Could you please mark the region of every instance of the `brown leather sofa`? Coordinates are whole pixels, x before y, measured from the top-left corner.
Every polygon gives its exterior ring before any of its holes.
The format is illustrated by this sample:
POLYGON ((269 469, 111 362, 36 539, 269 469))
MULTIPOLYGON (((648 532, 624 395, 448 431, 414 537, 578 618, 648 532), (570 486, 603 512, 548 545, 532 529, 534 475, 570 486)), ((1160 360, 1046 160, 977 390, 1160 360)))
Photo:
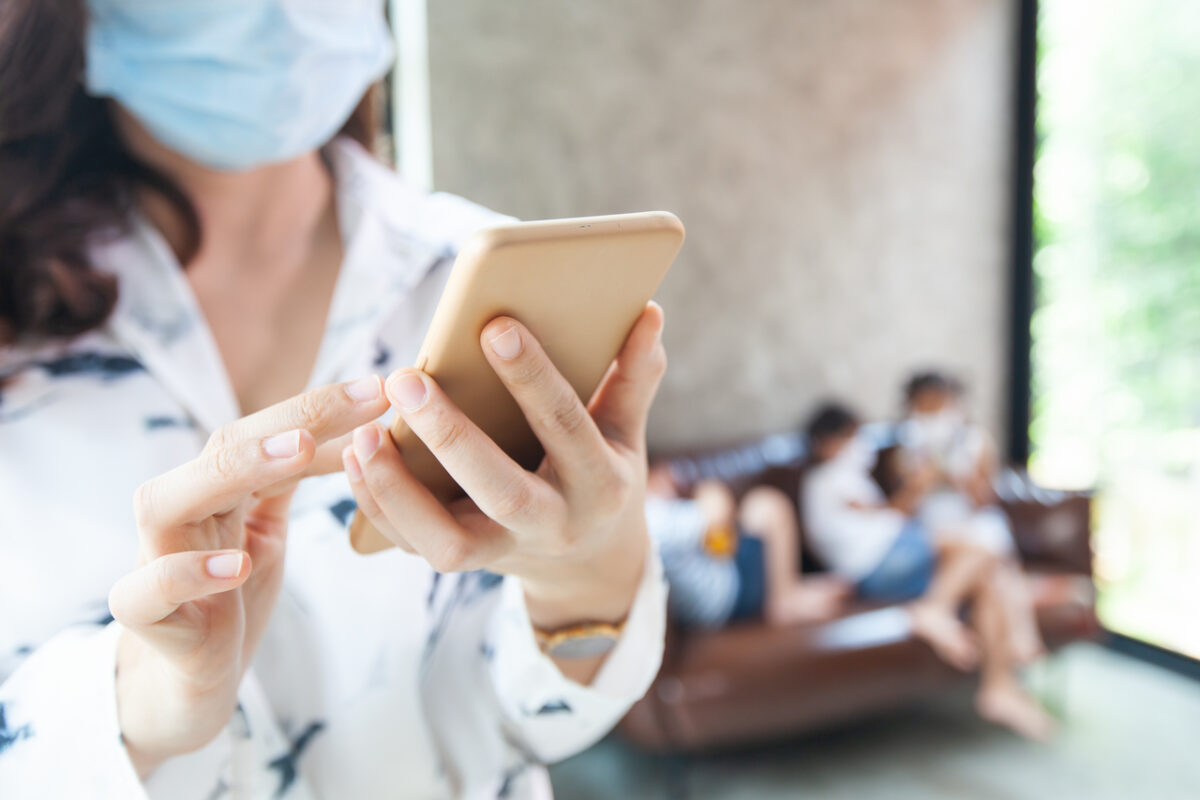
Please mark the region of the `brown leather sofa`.
MULTIPOLYGON (((759 742, 810 731, 889 710, 972 679, 939 662, 928 647, 911 635, 905 613, 899 608, 852 604, 836 619, 823 623, 779 628, 751 622, 711 631, 670 628, 663 666, 646 696, 632 708, 619 727, 624 737, 643 748, 657 753, 690 753, 759 742)), ((1009 470, 998 479, 997 494, 1013 525, 1014 536, 1034 587, 1039 624, 1050 649, 1097 635, 1089 542, 1090 498, 1087 494, 1052 492, 1035 487, 1021 472, 1009 470)), ((705 478, 720 478, 740 493, 757 484, 775 485, 795 499, 802 475, 803 445, 798 436, 771 437, 742 446, 692 454, 670 460, 683 489, 705 478)), ((820 568, 806 552, 802 558, 805 572, 820 568)))

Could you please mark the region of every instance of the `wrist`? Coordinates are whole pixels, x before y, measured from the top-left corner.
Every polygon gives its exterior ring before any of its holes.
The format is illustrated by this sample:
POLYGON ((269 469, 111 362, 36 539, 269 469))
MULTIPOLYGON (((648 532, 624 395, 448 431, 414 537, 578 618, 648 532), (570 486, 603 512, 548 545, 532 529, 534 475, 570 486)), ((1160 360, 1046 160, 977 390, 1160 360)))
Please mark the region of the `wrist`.
POLYGON ((224 686, 194 692, 181 689, 178 678, 169 674, 161 661, 143 651, 144 644, 135 636, 123 631, 118 644, 116 668, 114 674, 118 727, 126 753, 139 778, 144 781, 165 762, 203 747, 222 731, 236 705, 236 686, 231 690, 224 686))
POLYGON ((118 724, 121 740, 131 764, 141 780, 145 781, 163 763, 175 755, 155 745, 155 736, 150 733, 155 715, 147 709, 143 700, 147 688, 158 685, 154 678, 138 668, 139 661, 136 652, 140 644, 132 635, 123 632, 118 647, 118 657, 114 676, 118 724))
POLYGON ((557 560, 519 575, 531 623, 542 631, 551 631, 586 622, 620 623, 626 618, 637 594, 646 564, 649 538, 644 519, 639 519, 617 531, 600 547, 583 557, 557 560))

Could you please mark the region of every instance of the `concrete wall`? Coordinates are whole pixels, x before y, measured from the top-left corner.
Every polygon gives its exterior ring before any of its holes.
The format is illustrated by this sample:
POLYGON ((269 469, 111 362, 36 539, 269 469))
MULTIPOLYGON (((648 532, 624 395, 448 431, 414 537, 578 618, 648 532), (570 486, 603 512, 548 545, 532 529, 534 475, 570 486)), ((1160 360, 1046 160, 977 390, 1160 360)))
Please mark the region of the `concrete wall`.
POLYGON ((671 368, 653 415, 651 441, 660 448, 719 441, 794 426, 820 398, 841 395, 874 416, 894 414, 901 380, 914 366, 944 364, 969 380, 978 417, 998 431, 1003 416, 1011 83, 1016 4, 1003 0, 525 0, 430 0, 429 11, 435 185, 527 219, 662 208, 676 211, 688 226, 689 241, 659 296, 667 311, 671 368))

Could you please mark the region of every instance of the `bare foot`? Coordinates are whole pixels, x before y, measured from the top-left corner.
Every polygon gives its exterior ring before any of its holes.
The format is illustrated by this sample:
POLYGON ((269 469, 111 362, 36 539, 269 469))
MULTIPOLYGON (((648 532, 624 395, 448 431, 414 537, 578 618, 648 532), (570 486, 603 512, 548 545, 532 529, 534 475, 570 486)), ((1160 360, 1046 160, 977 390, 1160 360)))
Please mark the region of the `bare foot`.
POLYGON ((918 601, 909 605, 908 610, 914 634, 928 644, 943 661, 960 670, 965 671, 971 670, 978 664, 979 656, 978 649, 970 633, 960 620, 952 614, 931 603, 918 601))
POLYGON ((823 621, 831 618, 836 615, 849 593, 849 586, 839 579, 826 577, 806 576, 770 610, 771 621, 783 624, 823 621))
POLYGON ((1048 742, 1057 731, 1057 723, 1017 681, 1010 680, 981 688, 976 699, 977 712, 986 720, 1005 727, 1026 738, 1040 742, 1048 742))

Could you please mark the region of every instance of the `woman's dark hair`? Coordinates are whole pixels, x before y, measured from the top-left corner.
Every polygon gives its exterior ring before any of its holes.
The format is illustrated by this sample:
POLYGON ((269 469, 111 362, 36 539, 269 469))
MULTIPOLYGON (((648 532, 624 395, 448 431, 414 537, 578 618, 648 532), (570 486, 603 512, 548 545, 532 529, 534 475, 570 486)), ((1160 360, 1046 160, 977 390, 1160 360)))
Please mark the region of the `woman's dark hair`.
POLYGON ((961 394, 963 390, 963 385, 958 379, 944 372, 933 370, 928 370, 913 374, 906 383, 903 391, 906 404, 911 404, 918 395, 924 392, 933 391, 956 395, 961 394))
MULTIPOLYGON (((0 5, 0 347, 28 337, 72 337, 101 325, 116 304, 116 280, 92 269, 87 250, 96 235, 124 230, 139 191, 147 190, 163 197, 180 219, 185 234, 180 260, 185 264, 195 255, 201 240, 200 221, 187 195, 165 175, 136 159, 125 146, 114 125, 109 103, 86 94, 82 85, 87 12, 83 0, 1 0, 0 5)), ((372 93, 368 93, 341 131, 370 149, 377 126, 372 93)))

